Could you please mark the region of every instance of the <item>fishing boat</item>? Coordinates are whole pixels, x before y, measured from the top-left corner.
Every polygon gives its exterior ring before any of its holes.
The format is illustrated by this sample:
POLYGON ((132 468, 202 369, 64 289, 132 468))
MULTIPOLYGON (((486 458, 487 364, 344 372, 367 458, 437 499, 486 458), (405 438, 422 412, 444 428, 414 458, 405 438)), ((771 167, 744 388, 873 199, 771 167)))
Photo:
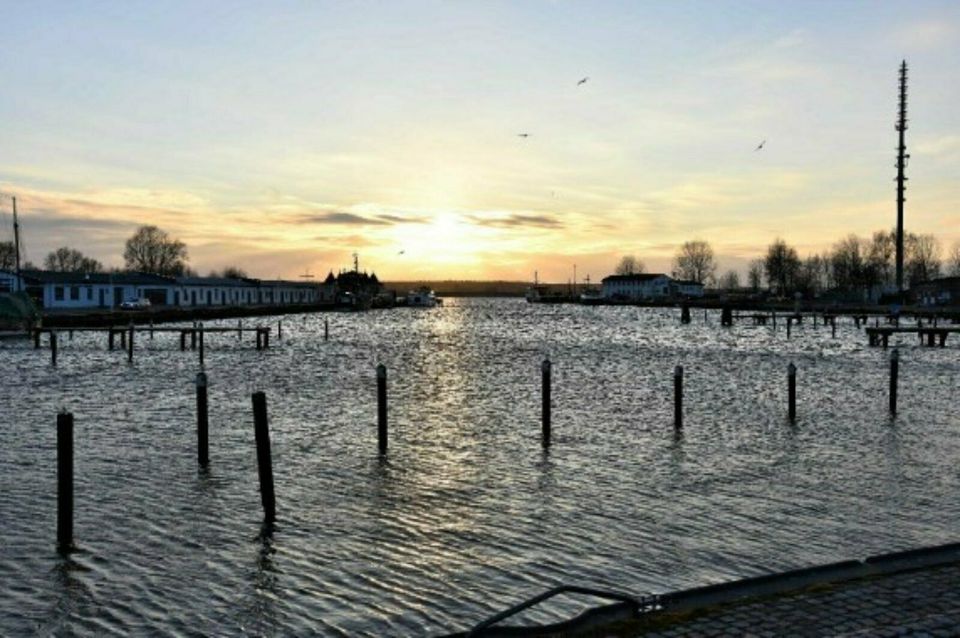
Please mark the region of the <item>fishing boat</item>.
POLYGON ((442 304, 442 299, 436 297, 434 291, 426 287, 422 287, 416 290, 411 291, 407 294, 406 299, 407 305, 413 307, 434 307, 442 304))

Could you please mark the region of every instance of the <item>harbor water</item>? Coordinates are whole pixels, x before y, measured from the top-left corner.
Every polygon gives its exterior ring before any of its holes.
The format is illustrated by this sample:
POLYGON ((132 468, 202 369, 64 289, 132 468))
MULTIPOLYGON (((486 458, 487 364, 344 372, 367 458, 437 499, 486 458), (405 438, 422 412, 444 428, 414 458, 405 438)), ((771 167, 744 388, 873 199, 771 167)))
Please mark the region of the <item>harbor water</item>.
MULTIPOLYGON (((448 299, 444 307, 288 316, 267 350, 255 351, 252 334, 209 333, 204 341, 210 410, 210 467, 197 470, 195 385, 198 352, 180 351, 178 334, 138 332, 133 365, 122 350, 107 351, 105 333, 61 333, 57 367, 27 340, 0 342, 5 381, 0 388, 0 635, 241 635, 420 636, 460 630, 551 587, 568 583, 644 595, 865 555, 956 541, 960 507, 960 342, 952 335, 945 348, 920 347, 914 335, 900 335, 899 414, 891 419, 887 399, 889 349, 872 348, 850 317, 839 320, 835 339, 825 326, 759 326, 745 320, 721 329, 719 313, 693 310, 693 323, 681 326, 679 309, 528 304, 516 299, 448 299), (63 409, 75 415, 75 551, 65 558, 56 553, 56 414, 63 409), (263 533, 250 395, 267 393, 278 520, 270 534, 263 533), (548 355, 553 365, 552 447, 545 453, 540 444, 540 363, 548 355), (388 369, 390 443, 385 459, 377 454, 376 364, 388 369), (681 437, 673 432, 673 370, 684 365, 684 429, 681 437), (797 365, 797 420, 787 420, 787 365, 797 365)), ((562 598, 524 615, 529 623, 562 619, 595 602, 562 598)), ((277 317, 244 321, 276 327, 277 317)))

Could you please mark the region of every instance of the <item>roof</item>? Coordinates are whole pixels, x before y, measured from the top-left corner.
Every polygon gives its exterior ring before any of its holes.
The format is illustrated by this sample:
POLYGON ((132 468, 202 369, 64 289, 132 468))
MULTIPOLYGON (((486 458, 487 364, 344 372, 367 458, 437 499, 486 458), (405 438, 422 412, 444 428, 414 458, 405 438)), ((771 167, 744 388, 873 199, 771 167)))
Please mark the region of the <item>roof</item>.
POLYGON ((676 285, 685 286, 704 286, 703 283, 692 280, 675 280, 673 281, 676 285))
POLYGON ((668 276, 662 273, 636 273, 638 274, 618 275, 611 275, 602 279, 602 283, 613 282, 648 281, 668 276))
POLYGON ((103 285, 172 285, 173 279, 151 274, 135 272, 101 272, 97 273, 69 272, 34 270, 22 270, 21 275, 25 282, 35 284, 92 285, 98 284, 103 285))
POLYGON ((186 277, 175 277, 175 283, 179 285, 204 286, 241 287, 257 286, 259 282, 255 279, 243 278, 203 277, 188 276, 186 277))

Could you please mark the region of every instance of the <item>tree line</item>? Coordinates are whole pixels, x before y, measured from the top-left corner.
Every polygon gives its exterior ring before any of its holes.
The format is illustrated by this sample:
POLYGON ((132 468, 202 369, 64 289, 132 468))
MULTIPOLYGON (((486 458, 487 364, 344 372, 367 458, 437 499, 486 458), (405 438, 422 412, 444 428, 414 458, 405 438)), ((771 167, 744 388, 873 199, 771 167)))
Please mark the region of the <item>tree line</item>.
MULTIPOLYGON (((125 241, 123 257, 125 270, 166 276, 196 276, 197 272, 189 267, 186 244, 153 225, 142 225, 125 241)), ((106 271, 104 265, 99 261, 86 255, 74 248, 63 246, 48 253, 43 261, 43 267, 49 271, 95 273, 106 271)), ((16 266, 15 246, 12 241, 0 242, 0 269, 11 270, 16 266)), ((219 271, 210 271, 209 277, 244 278, 248 274, 239 267, 231 266, 219 271)), ((33 263, 27 261, 20 265, 23 270, 37 269, 33 263)))
MULTIPOLYGON (((816 295, 826 290, 863 291, 895 284, 896 231, 875 231, 869 239, 852 234, 838 241, 827 251, 801 258, 797 250, 781 238, 776 238, 767 248, 765 255, 750 261, 747 272, 747 286, 755 292, 765 287, 778 294, 787 295, 799 292, 806 295, 816 295)), ((910 287, 945 275, 960 276, 960 243, 954 244, 945 259, 941 259, 941 246, 932 234, 904 233, 904 280, 910 287)), ((726 290, 741 289, 740 274, 735 270, 728 270, 717 278, 717 263, 713 249, 708 242, 698 239, 682 243, 675 255, 671 274, 674 278, 693 281, 726 290)), ((627 255, 621 258, 615 269, 615 275, 644 274, 646 265, 634 255, 627 255)))

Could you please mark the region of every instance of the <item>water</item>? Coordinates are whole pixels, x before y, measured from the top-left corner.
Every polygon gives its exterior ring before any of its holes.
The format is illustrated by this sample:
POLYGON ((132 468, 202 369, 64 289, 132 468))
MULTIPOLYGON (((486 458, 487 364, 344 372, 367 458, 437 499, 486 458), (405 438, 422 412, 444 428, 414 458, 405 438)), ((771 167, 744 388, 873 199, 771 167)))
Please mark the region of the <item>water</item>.
MULTIPOLYGON (((888 351, 866 347, 866 336, 846 319, 833 340, 828 327, 796 326, 789 341, 783 326, 720 328, 718 313, 681 327, 678 310, 530 305, 518 300, 448 300, 446 307, 283 318, 284 339, 257 353, 249 334, 241 345, 233 334, 207 335, 212 464, 208 475, 197 472, 194 387, 197 353, 179 351, 177 334, 138 335, 135 364, 128 367, 124 351, 106 352, 106 335, 62 335, 58 369, 27 342, 1 342, 3 426, 0 435, 0 634, 424 635, 461 629, 559 583, 587 585, 634 593, 658 592, 829 561, 957 540, 960 426, 956 405, 960 376, 957 342, 945 349, 918 347, 915 337, 901 336, 900 416, 892 423, 887 411, 888 351), (55 553, 56 492, 55 413, 68 408, 76 418, 76 551, 66 561, 55 553), (268 394, 279 519, 271 537, 262 536, 250 394, 258 389, 268 394), (376 363, 388 366, 391 440, 387 463, 376 458, 376 363), (548 353, 554 364, 553 446, 547 455, 540 448, 540 361, 548 353), (681 440, 672 436, 673 367, 685 366, 685 432, 681 440), (786 366, 798 365, 798 420, 794 427, 786 422, 786 366), (324 318, 331 320, 331 341, 322 342, 324 318)), ((563 599, 527 615, 529 621, 556 620, 579 610, 583 602, 563 599)))

